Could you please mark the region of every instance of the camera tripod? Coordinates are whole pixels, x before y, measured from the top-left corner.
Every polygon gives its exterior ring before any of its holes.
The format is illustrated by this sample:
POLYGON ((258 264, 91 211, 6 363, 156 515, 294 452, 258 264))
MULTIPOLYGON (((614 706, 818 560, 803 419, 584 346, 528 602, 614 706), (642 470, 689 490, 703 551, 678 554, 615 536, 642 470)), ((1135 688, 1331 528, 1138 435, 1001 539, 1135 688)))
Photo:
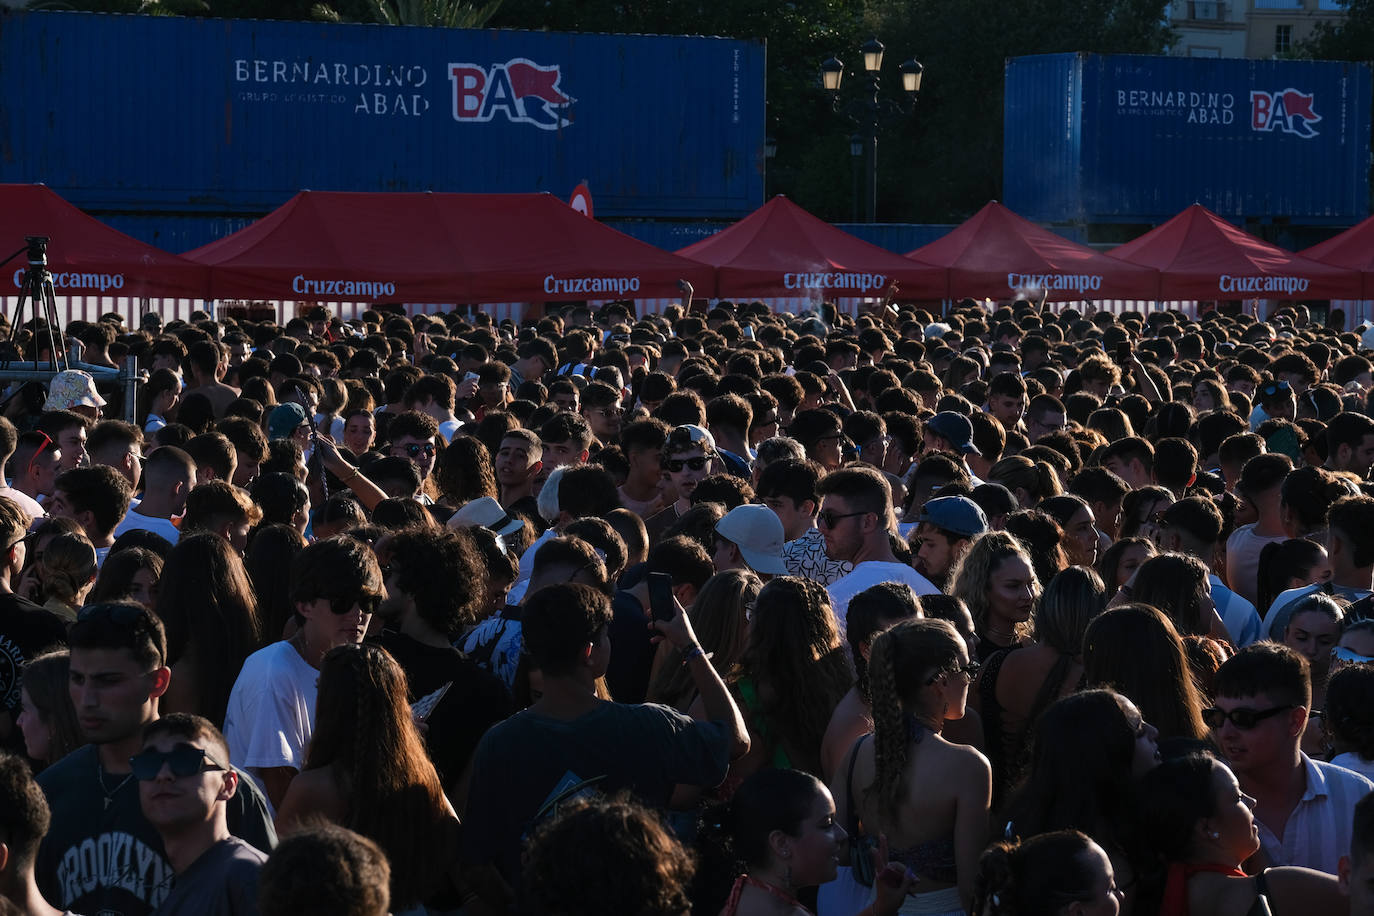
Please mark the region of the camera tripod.
POLYGON ((16 337, 25 320, 26 311, 34 325, 35 346, 33 352, 33 369, 39 369, 40 343, 47 343, 50 371, 60 371, 68 368, 67 356, 61 344, 53 281, 47 266, 47 245, 50 239, 45 236, 28 236, 24 247, 2 262, 0 266, 27 251, 27 266, 18 302, 12 314, 9 334, 0 344, 0 369, 9 369, 12 362, 22 359, 16 337), (38 325, 40 316, 43 320, 43 327, 38 325), (43 315, 38 314, 41 307, 43 315))

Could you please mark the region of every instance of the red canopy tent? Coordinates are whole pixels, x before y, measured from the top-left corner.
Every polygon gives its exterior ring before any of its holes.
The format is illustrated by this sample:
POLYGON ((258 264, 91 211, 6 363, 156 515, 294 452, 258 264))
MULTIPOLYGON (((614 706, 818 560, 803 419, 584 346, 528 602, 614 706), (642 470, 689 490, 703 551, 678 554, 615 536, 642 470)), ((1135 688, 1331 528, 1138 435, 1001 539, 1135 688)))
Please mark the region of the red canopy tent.
POLYGON ((1160 299, 1339 299, 1358 298, 1361 279, 1356 271, 1324 264, 1292 253, 1248 234, 1196 203, 1172 219, 1136 239, 1109 252, 1115 258, 1158 269, 1161 274, 1160 299))
POLYGON ((549 194, 366 193, 302 191, 264 218, 238 232, 185 254, 188 259, 210 266, 210 288, 215 298, 257 298, 279 300, 384 301, 455 303, 677 297, 680 278, 702 288, 710 285, 710 269, 634 239, 581 215, 549 194))
MULTIPOLYGON (((0 261, 25 244, 27 236, 49 236, 47 250, 48 266, 57 296, 97 296, 151 298, 203 298, 206 294, 206 268, 134 239, 90 217, 42 184, 0 184, 0 261)), ((18 295, 22 289, 27 261, 23 256, 7 264, 0 288, 7 295, 18 295)))
POLYGON ((1299 252, 1301 256, 1327 265, 1359 271, 1362 276, 1362 299, 1374 298, 1374 217, 1370 217, 1357 225, 1322 243, 1299 252))
POLYGON ((1020 295, 1038 295, 1041 289, 1049 288, 1048 298, 1057 301, 1108 298, 1156 299, 1159 281, 1157 270, 1125 263, 1064 238, 1021 217, 994 200, 947 235, 910 253, 906 257, 949 269, 950 296, 1004 299, 1020 295))
POLYGON ((716 295, 736 297, 814 297, 827 299, 883 296, 890 281, 898 281, 901 299, 940 299, 946 295, 946 272, 941 268, 915 262, 859 239, 819 219, 779 195, 741 221, 678 252, 679 255, 714 266, 716 295))

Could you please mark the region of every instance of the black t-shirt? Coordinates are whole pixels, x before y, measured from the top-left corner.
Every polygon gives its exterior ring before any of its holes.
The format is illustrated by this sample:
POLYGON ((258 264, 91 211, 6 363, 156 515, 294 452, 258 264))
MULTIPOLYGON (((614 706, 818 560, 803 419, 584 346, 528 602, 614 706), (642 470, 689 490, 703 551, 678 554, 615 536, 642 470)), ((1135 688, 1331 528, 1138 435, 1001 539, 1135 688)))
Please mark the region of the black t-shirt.
POLYGON ((483 734, 494 724, 513 713, 511 694, 502 680, 479 666, 457 649, 428 646, 398 632, 385 631, 374 641, 390 653, 406 674, 412 703, 448 683, 452 685, 427 720, 426 744, 435 767, 445 785, 462 774, 483 734))
POLYGON ((29 600, 10 593, 0 594, 0 716, 7 719, 9 737, 0 743, 5 749, 22 753, 24 748, 22 735, 14 724, 20 709, 20 682, 24 665, 38 654, 66 644, 67 628, 62 618, 29 600))
POLYGON ((613 699, 623 703, 643 703, 646 697, 655 650, 648 628, 649 617, 641 601, 629 591, 616 591, 612 601, 613 617, 610 626, 611 654, 606 673, 606 683, 613 699))
MULTIPOLYGON (((108 916, 147 916, 167 898, 176 879, 159 835, 142 813, 137 782, 128 774, 106 774, 99 766, 96 745, 84 745, 43 771, 36 779, 52 810, 51 825, 39 849, 35 870, 40 890, 51 904, 80 913, 108 916)), ((238 789, 226 805, 229 832, 263 852, 269 852, 277 840, 264 798, 248 775, 239 769, 238 789)))

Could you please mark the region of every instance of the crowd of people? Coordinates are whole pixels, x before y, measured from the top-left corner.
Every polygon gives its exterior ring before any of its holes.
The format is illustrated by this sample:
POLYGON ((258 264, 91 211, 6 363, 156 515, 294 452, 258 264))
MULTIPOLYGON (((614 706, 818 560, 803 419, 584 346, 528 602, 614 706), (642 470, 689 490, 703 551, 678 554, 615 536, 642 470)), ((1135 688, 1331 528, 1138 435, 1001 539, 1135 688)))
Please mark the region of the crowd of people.
MULTIPOLYGON (((123 396, 78 369, 9 387, 0 414, 0 914, 444 914, 822 916, 913 914, 1374 914, 1374 331, 1285 302, 1261 318, 1235 307, 1125 313, 962 301, 940 314, 907 305, 859 315, 774 313, 761 303, 678 304, 640 318, 629 303, 558 305, 519 326, 478 313, 415 315, 379 309, 344 322, 319 306, 281 325, 197 314, 188 321, 72 322, 64 332, 91 366, 136 359, 145 373, 136 423, 116 418, 123 396)), ((42 357, 47 331, 28 325, 13 336, 25 354, 42 357)))

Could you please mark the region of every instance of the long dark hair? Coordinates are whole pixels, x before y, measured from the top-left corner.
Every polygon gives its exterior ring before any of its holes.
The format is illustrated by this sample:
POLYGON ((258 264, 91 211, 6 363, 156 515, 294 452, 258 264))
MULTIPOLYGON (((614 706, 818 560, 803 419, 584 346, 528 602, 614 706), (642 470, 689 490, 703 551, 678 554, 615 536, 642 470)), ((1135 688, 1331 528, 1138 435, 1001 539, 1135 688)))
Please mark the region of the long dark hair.
POLYGON ((826 589, 811 580, 788 576, 775 578, 758 593, 745 652, 732 682, 749 681, 759 693, 761 718, 768 723, 767 736, 768 754, 781 747, 796 768, 821 775, 820 746, 832 712, 853 684, 853 673, 839 633, 826 589))
POLYGON ((1319 544, 1305 538, 1293 538, 1278 542, 1271 542, 1264 545, 1260 551, 1257 578, 1256 608, 1262 617, 1267 615, 1275 599, 1289 587, 1288 583, 1291 578, 1305 576, 1324 558, 1325 552, 1319 544))
POLYGON ((155 612, 166 628, 169 667, 184 657, 193 659, 196 675, 195 711, 222 728, 230 692, 245 659, 262 644, 262 631, 252 585, 238 555, 221 535, 207 532, 183 536, 169 555, 161 577, 155 612))
POLYGON ((991 845, 981 856, 975 883, 973 911, 981 916, 1045 916, 1062 912, 1070 903, 1091 901, 1098 892, 1096 888, 1097 875, 1089 865, 1086 854, 1092 847, 1092 839, 1077 830, 1064 830, 1038 836, 1019 843, 1000 841, 991 845))
POLYGON ((337 788, 349 807, 343 825, 375 841, 385 851, 392 866, 392 899, 395 904, 408 906, 429 899, 439 888, 455 839, 456 822, 449 816, 441 783, 410 712, 406 675, 386 650, 371 644, 348 644, 331 649, 324 657, 320 671, 315 727, 307 755, 305 770, 332 767, 337 788))
POLYGON ((1163 896, 1168 863, 1186 860, 1192 843, 1195 826, 1201 820, 1212 816, 1216 809, 1217 795, 1213 782, 1214 774, 1223 764, 1208 755, 1196 753, 1165 761, 1153 769, 1142 779, 1137 792, 1139 822, 1143 841, 1156 857, 1140 871, 1140 891, 1136 906, 1145 908, 1140 912, 1157 912, 1163 896))
POLYGON ((1202 700, 1191 671, 1181 638, 1169 618, 1156 608, 1142 604, 1126 604, 1107 610, 1089 624, 1084 641, 1084 687, 1110 687, 1130 698, 1148 721, 1158 729, 1161 739, 1178 738, 1206 740, 1208 731, 1201 718, 1202 700))
POLYGON ((1074 827, 1085 831, 1107 849, 1120 852, 1134 848, 1130 838, 1135 813, 1132 768, 1136 735, 1122 707, 1122 698, 1114 690, 1092 689, 1056 701, 1042 715, 1035 725, 1029 773, 1009 808, 1008 815, 1017 833, 1024 837, 1074 827))
POLYGON ((261 526, 255 531, 247 549, 244 562, 257 600, 264 638, 268 641, 283 638, 286 625, 294 617, 295 609, 290 597, 289 576, 291 561, 306 545, 305 539, 293 526, 286 524, 271 524, 261 526))

